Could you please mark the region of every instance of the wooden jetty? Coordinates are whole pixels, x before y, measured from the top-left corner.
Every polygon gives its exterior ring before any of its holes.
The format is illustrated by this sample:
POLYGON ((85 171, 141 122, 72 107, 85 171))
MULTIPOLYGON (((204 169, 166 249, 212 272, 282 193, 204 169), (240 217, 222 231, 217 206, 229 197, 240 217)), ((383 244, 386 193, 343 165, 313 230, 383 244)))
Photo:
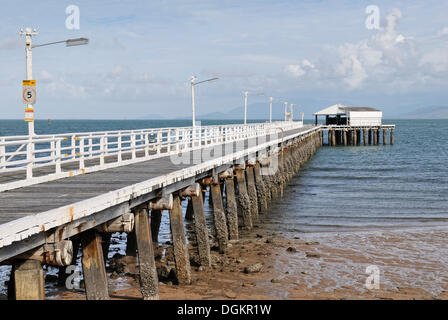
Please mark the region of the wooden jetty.
POLYGON ((324 144, 330 146, 336 146, 343 145, 341 146, 377 145, 381 143, 384 145, 388 144, 393 145, 394 143, 394 133, 395 125, 385 125, 363 126, 333 125, 322 125, 321 128, 322 139, 325 141, 324 144), (386 138, 389 132, 389 140, 386 138))
MULTIPOLYGON (((248 230, 258 223, 259 216, 267 213, 270 202, 281 196, 287 183, 324 142, 324 131, 328 132, 332 146, 341 141, 356 144, 360 142, 360 129, 366 137, 365 128, 304 125, 300 122, 281 122, 220 126, 166 128, 138 130, 63 134, 59 135, 0 137, 0 264, 12 265, 8 294, 11 299, 45 299, 43 265, 59 266, 62 270, 73 263, 80 249, 82 253, 82 266, 87 299, 109 299, 105 261, 111 234, 115 232, 128 232, 126 255, 138 261, 141 294, 146 299, 158 299, 158 277, 154 256, 154 247, 158 241, 161 215, 167 211, 169 217, 176 278, 179 285, 188 285, 191 281, 190 261, 183 220, 193 220, 197 252, 201 266, 206 268, 211 266, 209 234, 204 213, 203 190, 209 188, 213 212, 213 223, 219 250, 223 255, 227 252, 229 242, 239 240, 239 225, 248 230), (182 201, 188 201, 187 211, 184 216, 181 205, 182 201)), ((380 129, 393 128, 368 128, 369 135, 377 136, 380 129)))

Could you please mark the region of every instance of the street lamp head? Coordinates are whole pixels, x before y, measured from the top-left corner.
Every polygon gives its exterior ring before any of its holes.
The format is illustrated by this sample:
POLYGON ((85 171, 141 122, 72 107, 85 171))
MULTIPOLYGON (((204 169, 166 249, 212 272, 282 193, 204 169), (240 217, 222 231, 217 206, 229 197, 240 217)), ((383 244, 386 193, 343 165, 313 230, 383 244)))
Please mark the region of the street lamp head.
POLYGON ((206 82, 210 82, 216 80, 220 79, 217 77, 211 78, 206 80, 200 81, 196 83, 193 82, 196 80, 197 80, 197 78, 192 76, 190 79, 192 83, 196 84, 195 85, 206 82))
POLYGON ((87 45, 89 43, 89 39, 87 38, 79 38, 75 39, 69 39, 65 41, 67 47, 74 46, 83 45, 87 45))

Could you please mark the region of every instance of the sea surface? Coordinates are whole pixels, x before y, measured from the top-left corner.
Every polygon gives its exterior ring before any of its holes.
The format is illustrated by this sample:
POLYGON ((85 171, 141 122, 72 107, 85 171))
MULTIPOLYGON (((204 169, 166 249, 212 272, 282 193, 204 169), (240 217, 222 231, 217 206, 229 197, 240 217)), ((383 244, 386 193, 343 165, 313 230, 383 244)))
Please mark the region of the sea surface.
MULTIPOLYGON (((284 193, 284 197, 269 208, 269 216, 264 217, 269 223, 269 227, 287 232, 339 231, 356 229, 423 226, 448 224, 448 120, 385 120, 384 124, 396 124, 394 145, 322 147, 291 181, 284 193)), ((36 134, 134 129, 162 127, 189 126, 190 120, 42 120, 34 122, 36 134)), ((0 136, 26 134, 27 130, 26 123, 20 120, 0 120, 0 136)), ((203 120, 202 125, 215 125, 242 122, 226 120, 203 120)))
MULTIPOLYGON (((346 147, 342 146, 333 147, 323 146, 301 169, 299 175, 295 176, 284 191, 284 197, 271 204, 267 214, 262 216, 264 230, 277 232, 285 236, 296 236, 300 234, 393 229, 419 228, 441 226, 448 226, 448 120, 385 120, 383 124, 395 124, 395 146, 388 145, 346 147)), ((189 126, 191 121, 183 120, 56 120, 49 121, 44 120, 35 122, 36 134, 131 129, 183 126, 189 126)), ((18 120, 0 120, 0 136, 27 134, 26 123, 18 120)), ((168 215, 164 213, 161 226, 160 243, 170 240, 168 215)), ((116 252, 124 254, 125 235, 119 237, 116 245, 111 247, 110 257, 116 252)), ((8 279, 9 267, 0 267, 0 293, 5 293, 6 289, 3 282, 8 279)), ((221 120, 201 122, 204 126, 242 122, 221 120)), ((211 206, 205 205, 207 220, 211 227, 212 219, 211 206)), ((187 222, 187 232, 192 226, 187 222)), ((185 213, 186 200, 183 204, 185 213)))

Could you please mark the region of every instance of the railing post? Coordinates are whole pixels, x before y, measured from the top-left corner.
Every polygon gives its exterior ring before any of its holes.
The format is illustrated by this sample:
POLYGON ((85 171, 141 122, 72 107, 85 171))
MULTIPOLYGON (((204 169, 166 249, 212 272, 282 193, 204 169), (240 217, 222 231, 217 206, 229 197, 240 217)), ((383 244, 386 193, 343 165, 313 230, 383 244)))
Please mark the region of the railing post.
POLYGON ((158 133, 157 131, 157 154, 160 154, 161 150, 162 140, 162 134, 160 130, 158 133))
POLYGON ((121 162, 122 160, 122 136, 121 132, 118 133, 117 142, 118 153, 117 158, 117 162, 121 162))
POLYGON ((0 141, 0 169, 2 170, 6 170, 6 147, 3 145, 1 144, 5 142, 5 138, 1 138, 0 141))
POLYGON ((175 134, 175 139, 176 147, 175 149, 178 154, 179 150, 179 129, 176 129, 175 134))
POLYGON ((79 169, 81 169, 81 170, 85 168, 84 155, 84 139, 83 137, 79 137, 79 169))
POLYGON ((131 155, 132 159, 135 159, 136 157, 136 135, 135 133, 131 133, 131 155))
POLYGON ((57 139, 59 140, 56 140, 55 160, 55 171, 56 173, 60 173, 61 171, 61 139, 57 139))
POLYGON ((167 134, 167 152, 171 152, 173 149, 173 138, 174 136, 173 131, 174 130, 170 129, 167 134))
POLYGON ((52 141, 50 141, 50 156, 52 160, 52 161, 54 164, 56 159, 55 154, 55 143, 56 139, 54 135, 52 138, 52 141))
POLYGON ((27 160, 26 177, 27 180, 32 178, 33 177, 33 173, 32 169, 34 160, 33 143, 32 137, 30 135, 29 140, 29 141, 27 145, 27 151, 26 158, 27 160))
POLYGON ((144 136, 144 140, 145 146, 144 151, 145 149, 145 157, 148 157, 149 155, 149 133, 145 133, 144 136))
POLYGON ((72 135, 71 138, 71 146, 70 150, 71 158, 74 159, 76 155, 76 138, 75 140, 76 136, 74 135, 72 135))
POLYGON ((105 153, 105 136, 101 136, 100 139, 100 166, 103 166, 105 161, 104 157, 105 153))

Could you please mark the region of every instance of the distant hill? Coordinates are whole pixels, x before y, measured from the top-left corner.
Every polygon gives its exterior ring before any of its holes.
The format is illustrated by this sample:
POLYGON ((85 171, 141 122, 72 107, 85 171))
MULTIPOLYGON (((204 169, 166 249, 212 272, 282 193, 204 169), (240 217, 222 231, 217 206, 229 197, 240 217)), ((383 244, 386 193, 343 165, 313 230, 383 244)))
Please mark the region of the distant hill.
MULTIPOLYGON (((437 106, 419 107, 409 111, 410 107, 406 108, 399 106, 392 108, 383 108, 383 117, 389 119, 448 119, 448 106, 437 106)), ((244 116, 244 106, 239 106, 237 107, 217 112, 202 113, 198 112, 196 116, 197 120, 217 120, 221 119, 230 120, 243 120, 244 116)), ((269 120, 269 105, 266 103, 255 103, 253 104, 249 104, 247 112, 247 120, 269 120)), ((312 113, 320 109, 319 108, 308 106, 304 108, 294 108, 294 120, 300 120, 300 111, 305 111, 305 119, 313 119, 312 113)), ((191 115, 174 117, 164 116, 157 114, 152 114, 145 117, 145 119, 159 119, 163 120, 174 119, 181 119, 179 120, 191 119, 191 115)), ((277 103, 273 107, 273 120, 280 120, 284 118, 284 107, 277 103)))
MULTIPOLYGON (((221 119, 230 120, 244 120, 244 109, 243 105, 238 107, 232 108, 227 111, 216 112, 202 113, 197 112, 196 116, 197 120, 217 120, 221 119)), ((256 103, 248 105, 247 111, 247 120, 263 120, 261 119, 269 120, 269 104, 256 103)), ((168 117, 154 114, 143 117, 146 119, 191 119, 191 115, 180 117, 168 117)), ((280 107, 277 105, 273 107, 273 114, 272 116, 274 120, 279 119, 283 119, 284 115, 284 108, 280 107)), ((294 118, 299 120, 300 112, 296 108, 294 118)))
POLYGON ((428 106, 430 107, 426 107, 418 108, 406 114, 403 114, 403 117, 408 118, 434 119, 448 119, 448 106, 428 106))

